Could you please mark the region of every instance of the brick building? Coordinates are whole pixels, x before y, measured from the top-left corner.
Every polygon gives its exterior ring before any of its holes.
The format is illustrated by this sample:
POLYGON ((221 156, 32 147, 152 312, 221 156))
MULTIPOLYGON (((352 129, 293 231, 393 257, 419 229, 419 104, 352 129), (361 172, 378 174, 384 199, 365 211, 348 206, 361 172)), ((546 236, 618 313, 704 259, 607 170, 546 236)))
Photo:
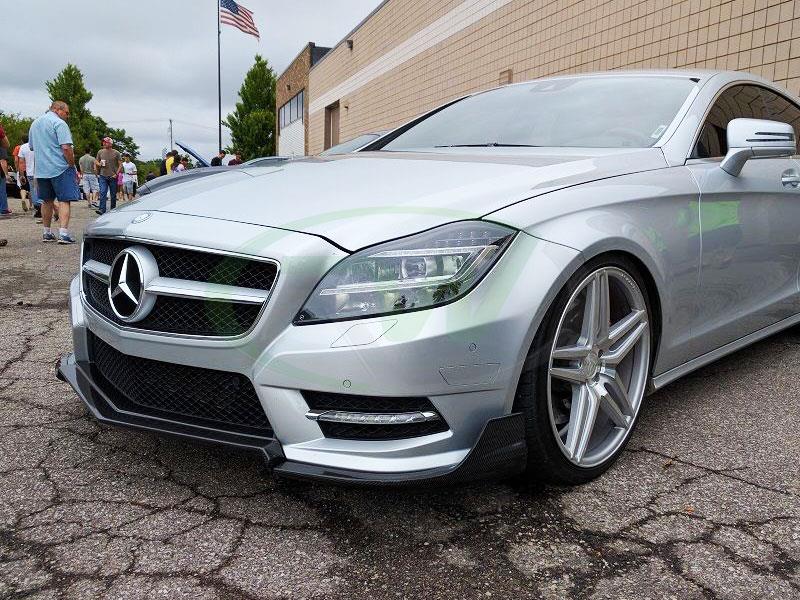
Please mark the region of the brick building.
POLYGON ((343 141, 364 132, 391 128, 454 97, 506 83, 558 74, 628 68, 699 68, 744 70, 774 80, 796 94, 800 92, 800 0, 503 0, 386 0, 309 70, 305 107, 306 153, 315 154, 339 140, 343 141))
POLYGON ((308 93, 309 71, 331 48, 317 46, 313 43, 308 43, 276 81, 276 126, 277 152, 279 156, 302 155, 309 153, 307 144, 309 122, 308 118, 309 98, 308 93))

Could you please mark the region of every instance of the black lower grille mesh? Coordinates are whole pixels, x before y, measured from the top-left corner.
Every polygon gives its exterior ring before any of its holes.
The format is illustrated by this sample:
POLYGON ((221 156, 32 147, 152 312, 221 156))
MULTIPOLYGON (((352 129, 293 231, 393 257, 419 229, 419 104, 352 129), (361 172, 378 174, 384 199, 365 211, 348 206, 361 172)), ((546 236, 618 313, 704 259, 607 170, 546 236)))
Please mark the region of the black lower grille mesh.
POLYGON ((144 330, 189 335, 216 336, 231 336, 240 335, 248 331, 256 320, 261 309, 261 305, 231 303, 159 296, 150 314, 145 319, 128 325, 113 313, 107 294, 107 286, 93 277, 84 274, 84 290, 89 304, 108 319, 118 324, 144 330))
MULTIPOLYGON (((433 412, 439 413, 427 397, 383 397, 325 393, 321 392, 303 391, 302 393, 310 409, 317 411, 333 410, 375 413, 433 412)), ((358 440, 388 440, 413 438, 447 431, 449 427, 441 414, 438 420, 410 424, 394 425, 381 425, 334 423, 321 421, 318 423, 324 435, 331 438, 358 440)))
POLYGON ((272 429, 260 403, 254 387, 248 378, 241 374, 181 365, 141 358, 123 354, 90 333, 89 338, 90 356, 95 374, 103 390, 120 409, 150 416, 174 420, 191 424, 267 437, 273 437, 272 429))

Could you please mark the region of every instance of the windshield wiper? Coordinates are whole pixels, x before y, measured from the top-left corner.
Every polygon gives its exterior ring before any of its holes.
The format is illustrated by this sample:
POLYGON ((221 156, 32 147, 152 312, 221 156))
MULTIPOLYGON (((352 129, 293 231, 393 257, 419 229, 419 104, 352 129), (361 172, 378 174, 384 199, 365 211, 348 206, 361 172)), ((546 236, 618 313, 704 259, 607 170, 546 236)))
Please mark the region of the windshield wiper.
POLYGON ((438 145, 433 147, 438 148, 446 148, 469 147, 538 147, 538 146, 526 144, 517 144, 494 142, 490 142, 486 143, 464 144, 438 145))

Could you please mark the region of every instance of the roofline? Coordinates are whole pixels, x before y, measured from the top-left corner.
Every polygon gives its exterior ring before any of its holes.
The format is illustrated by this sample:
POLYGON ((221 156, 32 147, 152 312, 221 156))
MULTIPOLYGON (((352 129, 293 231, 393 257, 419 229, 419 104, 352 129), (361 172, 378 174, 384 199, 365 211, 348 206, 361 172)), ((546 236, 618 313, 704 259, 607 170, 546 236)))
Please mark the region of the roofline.
POLYGON ((369 20, 387 4, 392 0, 384 0, 365 17, 349 32, 338 42, 334 45, 331 48, 316 64, 311 67, 310 71, 320 64, 341 45, 355 33, 369 20))
MULTIPOLYGON (((277 76, 276 81, 280 79, 284 75, 285 75, 295 62, 301 57, 303 53, 311 47, 317 47, 316 43, 312 42, 307 42, 301 49, 296 56, 292 59, 284 70, 277 76)), ((318 47, 323 47, 322 45, 318 47)))

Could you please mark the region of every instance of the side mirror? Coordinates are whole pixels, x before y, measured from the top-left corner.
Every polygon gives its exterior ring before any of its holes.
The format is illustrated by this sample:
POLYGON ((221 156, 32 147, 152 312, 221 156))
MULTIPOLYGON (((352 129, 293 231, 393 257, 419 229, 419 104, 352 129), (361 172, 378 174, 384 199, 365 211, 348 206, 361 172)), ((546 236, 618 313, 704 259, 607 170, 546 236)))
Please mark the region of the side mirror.
POLYGON ((738 118, 730 121, 726 129, 727 136, 728 152, 719 167, 734 177, 739 176, 744 165, 749 159, 792 156, 797 153, 797 144, 793 127, 788 124, 776 121, 744 118, 738 118))

